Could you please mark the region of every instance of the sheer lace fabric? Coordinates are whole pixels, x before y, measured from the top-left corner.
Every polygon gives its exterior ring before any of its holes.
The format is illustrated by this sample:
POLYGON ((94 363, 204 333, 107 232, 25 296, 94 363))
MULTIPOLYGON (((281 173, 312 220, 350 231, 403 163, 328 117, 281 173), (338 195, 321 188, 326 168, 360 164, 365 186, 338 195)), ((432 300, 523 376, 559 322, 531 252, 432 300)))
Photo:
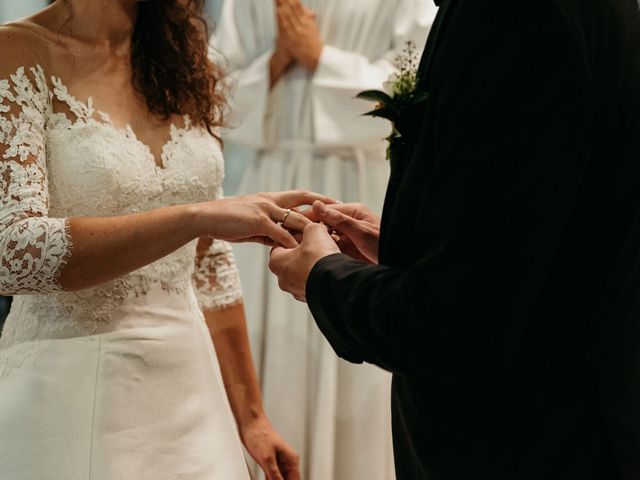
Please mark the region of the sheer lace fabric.
POLYGON ((46 116, 50 104, 43 75, 35 75, 35 84, 31 83, 22 68, 8 80, 0 80, 0 145, 4 146, 0 160, 0 174, 2 189, 0 201, 0 253, 0 291, 12 294, 54 291, 59 290, 58 277, 60 271, 70 253, 70 241, 64 219, 47 218, 49 202, 45 144, 46 132, 46 116))
POLYGON ((131 127, 117 128, 106 114, 95 110, 91 99, 83 103, 73 97, 60 79, 53 77, 48 82, 42 67, 21 68, 8 79, 0 80, 0 183, 2 187, 0 202, 0 293, 18 295, 0 340, 0 372, 20 355, 7 355, 7 349, 28 341, 92 334, 99 328, 108 330, 111 313, 129 297, 145 295, 151 288, 161 287, 168 294, 195 295, 204 309, 218 309, 241 301, 241 291, 232 251, 224 242, 203 240, 199 249, 195 241, 154 263, 111 282, 81 292, 63 292, 58 279, 73 250, 67 220, 74 216, 113 216, 139 212, 170 205, 210 200, 220 196, 224 171, 221 151, 216 141, 203 129, 193 126, 186 116, 182 127, 172 126, 169 140, 162 150, 162 167, 157 166, 149 148, 138 139, 131 127), (53 111, 56 103, 64 105, 69 112, 53 111))

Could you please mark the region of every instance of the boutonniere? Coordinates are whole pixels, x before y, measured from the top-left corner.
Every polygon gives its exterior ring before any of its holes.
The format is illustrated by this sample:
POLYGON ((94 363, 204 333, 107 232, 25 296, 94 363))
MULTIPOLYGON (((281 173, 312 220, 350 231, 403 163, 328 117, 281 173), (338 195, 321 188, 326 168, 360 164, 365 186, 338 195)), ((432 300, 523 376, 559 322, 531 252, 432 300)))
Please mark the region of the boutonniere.
POLYGON ((417 121, 416 115, 420 113, 422 104, 426 102, 429 96, 427 92, 418 89, 418 70, 420 55, 414 42, 407 41, 403 50, 395 58, 394 65, 397 69, 383 85, 383 90, 370 90, 359 93, 356 98, 377 102, 376 108, 364 114, 366 116, 384 118, 392 122, 392 132, 386 139, 389 143, 387 151, 387 158, 391 163, 393 168, 400 150, 411 125, 417 121))

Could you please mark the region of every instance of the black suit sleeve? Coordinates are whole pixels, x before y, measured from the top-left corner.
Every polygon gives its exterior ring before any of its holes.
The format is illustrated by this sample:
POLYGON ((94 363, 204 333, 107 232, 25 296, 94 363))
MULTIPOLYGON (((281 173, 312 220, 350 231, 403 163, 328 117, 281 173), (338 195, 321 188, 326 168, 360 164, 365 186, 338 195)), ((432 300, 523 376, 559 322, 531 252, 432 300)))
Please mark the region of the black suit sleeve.
POLYGON ((419 144, 399 188, 394 217, 405 215, 414 226, 403 241, 396 234, 391 248, 415 250, 415 261, 403 268, 365 265, 340 254, 323 259, 314 268, 307 285, 307 300, 318 324, 338 354, 351 362, 365 361, 400 374, 453 380, 464 379, 501 369, 515 356, 545 282, 553 275, 553 261, 581 187, 588 161, 590 96, 588 60, 570 21, 556 7, 533 7, 529 15, 504 8, 490 13, 485 2, 466 2, 479 11, 458 9, 432 67, 430 124, 419 144))

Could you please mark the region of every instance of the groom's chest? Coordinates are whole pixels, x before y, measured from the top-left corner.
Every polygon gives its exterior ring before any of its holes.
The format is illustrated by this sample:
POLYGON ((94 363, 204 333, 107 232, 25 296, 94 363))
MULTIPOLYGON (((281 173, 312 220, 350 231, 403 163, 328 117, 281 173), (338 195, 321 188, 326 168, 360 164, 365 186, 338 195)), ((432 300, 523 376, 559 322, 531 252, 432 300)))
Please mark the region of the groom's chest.
POLYGON ((457 0, 449 0, 455 4, 447 4, 447 11, 440 11, 441 18, 436 21, 421 63, 421 79, 418 87, 430 95, 420 115, 416 118, 414 128, 406 140, 407 146, 403 153, 401 173, 391 179, 387 194, 383 216, 380 256, 383 263, 395 266, 407 266, 424 256, 425 248, 437 248, 440 225, 447 214, 448 204, 442 202, 444 185, 438 178, 447 167, 438 163, 442 131, 439 127, 439 112, 443 105, 443 98, 451 95, 446 87, 447 79, 450 75, 452 62, 446 55, 447 45, 452 30, 451 25, 457 0))
POLYGON ((415 138, 411 156, 402 160, 408 163, 400 177, 393 178, 388 188, 383 215, 381 234, 380 257, 382 263, 393 266, 407 266, 422 256, 424 249, 430 242, 429 233, 434 218, 426 213, 424 207, 434 193, 435 186, 433 141, 434 129, 431 124, 434 114, 432 105, 427 104, 415 138))
MULTIPOLYGON (((519 62, 519 58, 502 55, 503 47, 519 38, 509 20, 515 18, 516 11, 501 12, 502 4, 489 8, 471 0, 450 0, 450 4, 436 39, 430 38, 425 55, 426 66, 420 85, 429 95, 421 116, 407 141, 411 145, 404 151, 402 174, 392 180, 388 191, 383 218, 380 254, 381 262, 394 266, 408 266, 418 260, 443 251, 461 234, 456 231, 468 223, 466 207, 477 200, 486 187, 477 184, 487 178, 477 174, 492 162, 490 152, 496 146, 487 142, 500 140, 500 134, 477 119, 483 118, 491 123, 497 117, 490 115, 480 116, 483 111, 509 111, 509 95, 494 95, 492 88, 512 70, 511 62, 519 62), (477 146, 483 146, 483 155, 478 151, 477 146)), ((511 121, 523 121, 516 117, 511 121)))

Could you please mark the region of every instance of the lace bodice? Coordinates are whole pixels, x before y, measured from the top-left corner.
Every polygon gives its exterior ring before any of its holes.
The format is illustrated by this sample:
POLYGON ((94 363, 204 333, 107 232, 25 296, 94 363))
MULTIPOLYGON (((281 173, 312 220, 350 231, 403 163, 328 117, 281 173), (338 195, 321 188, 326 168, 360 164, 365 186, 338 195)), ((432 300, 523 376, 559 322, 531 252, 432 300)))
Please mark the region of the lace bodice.
POLYGON ((77 292, 64 292, 57 280, 73 250, 67 219, 73 216, 112 216, 144 211, 165 206, 209 200, 220 196, 224 170, 221 152, 217 141, 201 128, 193 126, 185 116, 183 126, 171 126, 171 139, 162 149, 162 166, 157 166, 149 148, 138 139, 131 128, 117 128, 105 113, 95 111, 90 98, 84 103, 72 96, 59 77, 48 79, 40 65, 32 68, 20 68, 8 79, 0 80, 0 182, 3 188, 0 203, 0 293, 17 295, 13 310, 19 310, 20 321, 8 321, 0 341, 0 346, 50 336, 56 331, 93 332, 98 324, 108 322, 111 311, 131 295, 144 295, 152 285, 159 285, 168 292, 186 292, 194 287, 203 308, 216 309, 239 301, 241 296, 238 277, 230 247, 221 241, 193 242, 157 262, 99 287, 77 292), (63 105, 69 111, 53 111, 56 104, 63 105))

